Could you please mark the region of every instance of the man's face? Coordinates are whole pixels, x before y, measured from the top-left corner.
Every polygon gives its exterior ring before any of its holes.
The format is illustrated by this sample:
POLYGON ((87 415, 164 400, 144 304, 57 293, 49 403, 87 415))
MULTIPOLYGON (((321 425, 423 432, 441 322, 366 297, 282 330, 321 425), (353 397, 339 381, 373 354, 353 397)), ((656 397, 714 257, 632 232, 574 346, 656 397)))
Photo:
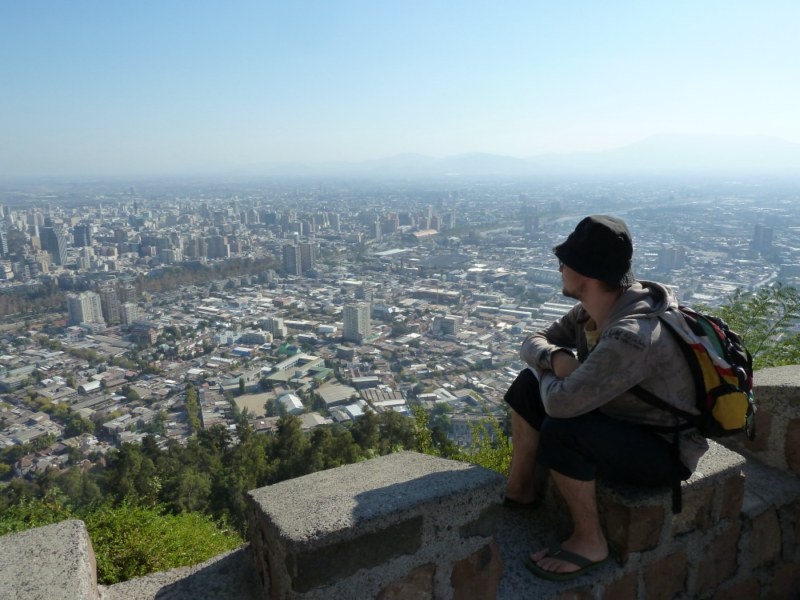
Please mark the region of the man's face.
POLYGON ((559 267, 562 277, 562 294, 566 297, 581 301, 585 290, 585 278, 562 262, 559 262, 559 267))

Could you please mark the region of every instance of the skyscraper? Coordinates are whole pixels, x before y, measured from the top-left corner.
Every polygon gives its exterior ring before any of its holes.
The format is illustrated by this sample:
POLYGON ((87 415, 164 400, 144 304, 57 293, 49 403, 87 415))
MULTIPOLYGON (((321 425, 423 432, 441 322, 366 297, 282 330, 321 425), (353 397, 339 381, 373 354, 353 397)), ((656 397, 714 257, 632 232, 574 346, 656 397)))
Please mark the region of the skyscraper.
POLYGON ((352 341, 358 343, 362 342, 371 334, 370 313, 369 304, 363 303, 345 305, 343 311, 343 339, 347 341, 352 341))
POLYGON ((316 244, 309 242, 300 242, 301 273, 305 273, 315 268, 316 264, 316 244))
POLYGON ((116 325, 120 323, 120 304, 118 296, 113 284, 107 284, 100 288, 99 292, 101 304, 102 313, 105 320, 109 325, 116 325))
POLYGON ((53 262, 58 265, 64 265, 67 258, 67 246, 66 239, 62 231, 54 227, 40 227, 40 236, 42 249, 50 253, 53 258, 53 262))
POLYGON ((283 263, 284 271, 289 275, 301 276, 302 272, 302 261, 301 250, 299 246, 294 244, 288 244, 283 246, 283 263))
POLYGON ((73 230, 74 247, 90 247, 92 244, 91 225, 86 224, 76 225, 73 230))

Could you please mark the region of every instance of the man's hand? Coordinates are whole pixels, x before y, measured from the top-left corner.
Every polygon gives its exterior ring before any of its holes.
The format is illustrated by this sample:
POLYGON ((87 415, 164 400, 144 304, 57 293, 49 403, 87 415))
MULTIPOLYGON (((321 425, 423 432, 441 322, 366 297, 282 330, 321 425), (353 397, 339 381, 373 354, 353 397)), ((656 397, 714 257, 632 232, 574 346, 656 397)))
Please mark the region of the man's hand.
POLYGON ((551 364, 553 373, 559 378, 565 378, 581 365, 576 358, 570 353, 564 350, 559 350, 551 355, 551 364))

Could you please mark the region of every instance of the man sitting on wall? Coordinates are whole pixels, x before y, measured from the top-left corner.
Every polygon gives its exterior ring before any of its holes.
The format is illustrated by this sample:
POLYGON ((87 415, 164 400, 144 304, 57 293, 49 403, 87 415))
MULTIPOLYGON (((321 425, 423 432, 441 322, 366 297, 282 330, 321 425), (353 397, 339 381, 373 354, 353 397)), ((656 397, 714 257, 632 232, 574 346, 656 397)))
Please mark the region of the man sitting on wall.
POLYGON ((655 408, 626 392, 637 384, 683 410, 695 413, 693 378, 678 343, 657 318, 677 300, 669 289, 658 283, 636 280, 631 269, 633 246, 627 225, 620 219, 604 215, 585 217, 563 243, 553 248, 561 271, 564 295, 579 301, 567 314, 543 330, 526 337, 520 355, 530 367, 521 372, 504 397, 511 407, 513 452, 506 492, 506 505, 533 505, 542 491, 536 487, 535 469, 547 468, 566 504, 573 522, 573 533, 559 547, 539 550, 527 557, 526 566, 541 578, 566 580, 602 564, 608 558, 608 545, 599 520, 595 483, 596 478, 652 486, 677 485, 689 477, 709 445, 695 430, 681 432, 679 441, 648 426, 674 426, 676 418, 667 411, 655 408))

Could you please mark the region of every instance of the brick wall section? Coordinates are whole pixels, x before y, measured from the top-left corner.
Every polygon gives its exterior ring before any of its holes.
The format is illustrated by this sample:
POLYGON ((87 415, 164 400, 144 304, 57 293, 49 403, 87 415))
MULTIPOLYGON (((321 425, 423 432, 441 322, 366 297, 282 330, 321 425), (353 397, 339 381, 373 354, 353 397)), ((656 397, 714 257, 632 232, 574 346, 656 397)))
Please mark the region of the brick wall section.
POLYGON ((382 589, 377 596, 377 600, 434 600, 434 585, 436 569, 436 564, 427 564, 416 568, 409 572, 401 581, 393 582, 382 589))
MULTIPOLYGON (((681 512, 673 517, 673 533, 676 535, 695 530, 705 531, 709 529, 714 521, 713 513, 716 488, 709 486, 684 490, 682 494, 683 504, 681 512)), ((722 487, 727 486, 730 480, 726 480, 722 487)), ((741 506, 741 497, 740 497, 737 513, 741 506)))
POLYGON ((682 550, 678 551, 646 566, 643 571, 645 597, 649 600, 670 600, 685 590, 688 571, 688 562, 686 552, 682 550))
POLYGON ((637 571, 632 571, 605 586, 603 592, 602 600, 617 600, 638 597, 639 583, 639 575, 637 571))
POLYGON ((733 523, 710 543, 705 550, 705 558, 698 563, 696 573, 696 581, 693 592, 699 595, 709 595, 735 574, 738 564, 738 544, 741 525, 738 521, 733 523))
POLYGON ((771 582, 769 598, 777 599, 787 599, 800 597, 800 562, 792 562, 779 565, 774 571, 773 577, 771 582))
POLYGON ((574 590, 568 590, 560 593, 556 596, 556 600, 593 600, 594 596, 590 589, 576 589, 574 590))
POLYGON ((499 548, 494 540, 469 556, 456 563, 453 568, 450 580, 453 593, 453 600, 494 600, 503 568, 499 548))
POLYGON ((759 582, 756 578, 752 577, 742 582, 735 582, 717 590, 713 596, 713 600, 752 600, 761 597, 761 586, 759 582))
POLYGON ((753 552, 750 566, 754 569, 771 563, 779 559, 781 554, 782 536, 776 508, 771 508, 752 520, 750 524, 752 528, 752 536, 751 545, 753 552))
POLYGON ((378 567, 397 557, 416 554, 420 550, 423 534, 423 517, 417 516, 398 523, 379 528, 359 536, 321 547, 287 553, 285 564, 295 592, 306 592, 322 586, 330 585, 341 579, 349 577, 360 570, 378 567), (392 540, 389 545, 385 540, 392 540))
POLYGON ((609 543, 615 550, 620 561, 625 564, 632 552, 642 552, 656 548, 660 541, 665 522, 665 510, 663 506, 627 506, 621 502, 613 502, 605 508, 605 523, 606 533, 609 543))
POLYGON ((741 472, 739 474, 726 480, 722 489, 722 495, 719 519, 732 519, 739 518, 743 502, 745 490, 745 477, 741 472))
POLYGON ((729 441, 731 447, 757 459, 764 464, 783 470, 788 470, 796 475, 800 475, 800 366, 786 366, 760 370, 754 374, 754 394, 758 408, 756 415, 756 439, 752 442, 741 436, 729 441))
POLYGON ((781 523, 780 526, 783 537, 783 548, 782 553, 784 560, 791 561, 800 559, 800 500, 796 500, 782 509, 779 514, 781 523))
POLYGON ((786 433, 785 444, 785 457, 788 469, 795 474, 800 474, 800 419, 794 419, 788 422, 786 433))

